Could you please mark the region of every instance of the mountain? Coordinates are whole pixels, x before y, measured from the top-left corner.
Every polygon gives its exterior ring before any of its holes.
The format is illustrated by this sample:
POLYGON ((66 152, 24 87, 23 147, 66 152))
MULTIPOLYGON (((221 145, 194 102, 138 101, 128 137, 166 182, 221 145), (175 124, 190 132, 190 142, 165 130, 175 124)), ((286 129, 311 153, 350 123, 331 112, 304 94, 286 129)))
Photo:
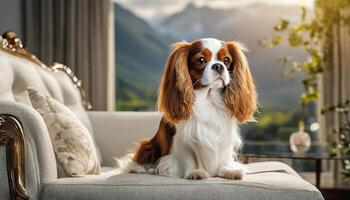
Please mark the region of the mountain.
POLYGON ((253 75, 255 78, 261 104, 268 107, 272 106, 283 108, 295 108, 298 104, 298 97, 302 90, 300 82, 300 76, 296 76, 292 82, 282 75, 285 68, 281 67, 277 62, 278 58, 286 56, 292 57, 296 60, 301 60, 306 57, 305 53, 300 49, 294 49, 284 44, 282 46, 273 48, 265 48, 258 45, 258 40, 274 36, 273 26, 282 18, 288 19, 295 22, 299 19, 300 12, 300 8, 296 6, 272 5, 260 3, 255 3, 243 7, 227 9, 215 9, 207 7, 197 7, 192 4, 188 4, 186 8, 182 11, 166 18, 157 26, 163 33, 168 34, 177 40, 184 40, 191 41, 198 38, 209 37, 215 37, 227 41, 234 40, 239 41, 246 45, 249 50, 247 55, 253 75))
POLYGON ((296 22, 300 13, 299 8, 295 6, 281 6, 256 3, 244 7, 225 9, 215 9, 207 7, 200 7, 190 4, 181 11, 162 20, 157 24, 150 26, 148 22, 130 12, 119 5, 115 3, 116 67, 116 78, 117 110, 129 110, 153 108, 156 97, 156 92, 166 58, 169 52, 169 47, 172 42, 184 40, 191 41, 198 38, 209 37, 214 37, 224 40, 237 40, 245 44, 250 51, 246 54, 257 86, 261 106, 295 110, 298 104, 298 97, 302 90, 300 82, 300 76, 291 81, 281 75, 285 69, 277 64, 277 58, 285 56, 291 56, 298 60, 304 59, 305 55, 302 50, 293 49, 285 44, 279 47, 268 49, 258 45, 259 40, 274 35, 273 28, 280 18, 286 18, 296 22))
POLYGON ((115 14, 116 62, 116 85, 117 105, 117 109, 121 110, 136 109, 143 109, 153 107, 156 96, 156 90, 168 52, 170 41, 168 37, 162 35, 155 30, 144 20, 138 17, 118 4, 115 4, 115 14))

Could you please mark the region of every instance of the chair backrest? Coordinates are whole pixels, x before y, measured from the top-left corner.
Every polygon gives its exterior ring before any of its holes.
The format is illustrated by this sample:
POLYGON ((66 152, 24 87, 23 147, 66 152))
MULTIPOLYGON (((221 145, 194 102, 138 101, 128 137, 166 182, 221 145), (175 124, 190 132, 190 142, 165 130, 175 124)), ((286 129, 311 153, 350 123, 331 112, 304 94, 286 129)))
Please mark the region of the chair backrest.
POLYGON ((84 92, 81 87, 81 82, 77 79, 69 68, 60 64, 56 64, 49 66, 45 65, 38 59, 23 47, 20 39, 16 37, 16 34, 12 32, 6 32, 0 39, 0 100, 21 102, 26 104, 31 105, 26 89, 30 86, 38 89, 47 95, 52 97, 65 105, 73 111, 81 121, 89 130, 92 134, 92 128, 85 108, 89 109, 91 106, 85 98, 84 92))

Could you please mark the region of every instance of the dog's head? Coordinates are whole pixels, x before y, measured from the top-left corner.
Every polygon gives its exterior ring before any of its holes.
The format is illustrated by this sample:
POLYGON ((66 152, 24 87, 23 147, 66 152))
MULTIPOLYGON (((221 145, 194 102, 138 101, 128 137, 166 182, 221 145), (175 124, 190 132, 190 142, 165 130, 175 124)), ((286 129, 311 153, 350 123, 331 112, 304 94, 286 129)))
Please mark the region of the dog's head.
POLYGON ((206 38, 197 40, 191 43, 183 42, 178 42, 173 45, 173 49, 167 61, 159 89, 158 102, 158 110, 163 112, 165 119, 174 123, 188 118, 191 114, 194 101, 194 90, 200 89, 206 87, 222 90, 223 98, 232 118, 233 116, 240 124, 253 118, 253 115, 256 109, 256 93, 254 83, 248 65, 246 58, 243 52, 244 49, 242 45, 236 42, 226 42, 211 38, 206 38))

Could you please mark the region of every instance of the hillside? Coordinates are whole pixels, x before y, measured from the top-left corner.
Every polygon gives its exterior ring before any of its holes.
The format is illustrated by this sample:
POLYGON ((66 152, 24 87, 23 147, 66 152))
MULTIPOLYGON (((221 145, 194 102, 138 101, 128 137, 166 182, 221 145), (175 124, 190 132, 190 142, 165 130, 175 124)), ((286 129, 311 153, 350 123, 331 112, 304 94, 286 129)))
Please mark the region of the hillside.
POLYGON ((156 95, 156 90, 167 54, 168 54, 167 50, 170 42, 166 37, 159 34, 145 21, 117 4, 115 4, 115 14, 116 62, 116 86, 117 104, 117 108, 123 110, 153 108, 156 95))
POLYGON ((246 7, 223 10, 204 7, 197 7, 190 4, 182 11, 164 19, 155 27, 151 27, 147 22, 117 4, 115 5, 116 47, 117 105, 119 110, 127 110, 153 108, 156 94, 156 90, 169 49, 171 41, 190 40, 205 37, 215 37, 225 40, 237 40, 243 42, 250 51, 247 55, 258 90, 260 102, 263 107, 271 107, 294 110, 298 103, 298 95, 302 92, 298 76, 293 82, 282 76, 284 68, 277 65, 277 58, 288 55, 302 60, 305 55, 299 50, 285 46, 269 49, 258 46, 258 40, 273 35, 273 25, 281 18, 296 20, 299 15, 299 7, 274 6, 256 3, 246 7))
POLYGON ((278 58, 285 56, 289 56, 299 60, 305 58, 304 52, 299 49, 293 49, 286 45, 270 49, 265 48, 258 45, 258 40, 269 37, 274 36, 273 27, 280 18, 286 18, 294 21, 298 20, 300 13, 300 8, 295 6, 291 6, 271 5, 259 3, 255 3, 248 6, 223 10, 206 7, 197 7, 190 3, 183 11, 166 18, 158 25, 160 30, 164 33, 169 34, 177 40, 186 40, 190 41, 197 38, 210 37, 215 37, 226 41, 233 40, 239 41, 246 45, 249 50, 247 54, 250 65, 259 93, 259 98, 262 105, 267 107, 292 108, 298 106, 298 96, 301 91, 300 76, 291 81, 283 75, 284 68, 277 62, 278 58))

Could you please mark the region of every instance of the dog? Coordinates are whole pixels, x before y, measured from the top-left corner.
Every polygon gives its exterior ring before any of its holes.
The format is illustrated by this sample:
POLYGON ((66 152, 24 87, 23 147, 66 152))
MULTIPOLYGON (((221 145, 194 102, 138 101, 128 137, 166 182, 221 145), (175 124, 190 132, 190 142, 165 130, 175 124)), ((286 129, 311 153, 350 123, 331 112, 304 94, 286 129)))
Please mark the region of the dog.
POLYGON ((190 42, 181 42, 175 43, 168 58, 160 84, 157 105, 157 109, 163 114, 158 130, 153 138, 141 141, 139 146, 135 152, 116 161, 123 172, 144 173, 154 173, 159 175, 192 179, 205 179, 211 177, 221 177, 229 179, 242 179, 245 173, 245 167, 237 159, 238 153, 242 145, 242 140, 240 134, 239 124, 252 120, 257 107, 257 96, 254 83, 244 51, 244 46, 237 42, 226 42, 213 38, 205 38, 190 42))

